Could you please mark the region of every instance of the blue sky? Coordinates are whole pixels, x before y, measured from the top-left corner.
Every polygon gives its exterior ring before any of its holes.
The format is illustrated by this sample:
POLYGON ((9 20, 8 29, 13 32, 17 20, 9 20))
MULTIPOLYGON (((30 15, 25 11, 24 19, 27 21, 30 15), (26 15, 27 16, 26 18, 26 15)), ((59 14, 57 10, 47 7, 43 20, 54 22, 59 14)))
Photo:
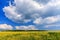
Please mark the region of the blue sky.
POLYGON ((60 15, 60 0, 0 0, 0 29, 5 30, 15 30, 13 29, 18 30, 60 30, 60 17, 59 19, 60 15))

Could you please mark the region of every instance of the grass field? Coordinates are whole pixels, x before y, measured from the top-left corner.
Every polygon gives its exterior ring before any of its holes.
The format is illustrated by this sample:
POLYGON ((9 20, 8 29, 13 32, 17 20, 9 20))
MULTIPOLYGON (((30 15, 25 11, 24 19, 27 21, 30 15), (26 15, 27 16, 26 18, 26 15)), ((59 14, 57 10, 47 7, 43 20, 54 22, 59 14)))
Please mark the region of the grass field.
POLYGON ((60 40, 60 32, 58 31, 54 32, 48 31, 1 31, 0 34, 0 40, 60 40))

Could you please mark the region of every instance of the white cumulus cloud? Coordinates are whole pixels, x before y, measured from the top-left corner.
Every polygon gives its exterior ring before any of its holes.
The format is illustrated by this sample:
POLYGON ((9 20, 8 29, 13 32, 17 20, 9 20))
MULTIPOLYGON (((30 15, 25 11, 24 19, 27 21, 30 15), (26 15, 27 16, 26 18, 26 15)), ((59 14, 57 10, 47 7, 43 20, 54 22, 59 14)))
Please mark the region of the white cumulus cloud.
MULTIPOLYGON (((40 14, 40 10, 41 10, 45 7, 43 5, 36 2, 37 1, 29 0, 14 0, 15 6, 11 5, 11 3, 9 3, 9 6, 3 8, 4 13, 5 11, 5 16, 13 21, 18 22, 16 23, 24 22, 28 22, 34 19, 35 19, 35 15, 33 18, 33 15, 37 14, 39 15, 40 14), (25 21, 26 20, 28 21, 25 21)), ((38 15, 36 15, 36 16, 37 16, 38 15)))
POLYGON ((48 17, 44 19, 44 23, 51 24, 56 22, 60 22, 60 15, 56 15, 58 16, 54 16, 48 17))
POLYGON ((46 25, 45 28, 59 28, 60 26, 60 24, 49 24, 51 25, 46 25))
POLYGON ((60 15, 56 15, 58 16, 54 16, 43 18, 38 18, 32 23, 39 24, 50 24, 58 22, 60 22, 60 15))
POLYGON ((15 26, 17 30, 37 30, 37 27, 36 29, 34 25, 29 25, 27 26, 15 26))
POLYGON ((41 17, 36 19, 35 20, 33 23, 38 24, 42 24, 43 19, 41 17))
MULTIPOLYGON (((49 0, 51 1, 46 0, 45 2, 46 4, 44 4, 44 0, 42 3, 42 1, 40 2, 39 0, 39 2, 36 0, 14 0, 14 1, 13 5, 14 4, 13 6, 10 2, 9 5, 10 6, 5 6, 3 9, 4 13, 5 11, 5 16, 9 19, 17 23, 27 23, 31 21, 33 21, 33 23, 38 25, 39 23, 39 25, 41 24, 45 25, 43 24, 50 24, 55 23, 60 21, 60 17, 59 19, 60 15, 60 0, 49 0), (46 3, 46 2, 47 2, 48 3, 46 3)), ((18 26, 17 28, 19 28, 18 26)), ((23 27, 24 27, 24 26, 23 25, 23 27)), ((29 27, 28 26, 28 28, 29 28, 29 27)))
POLYGON ((14 28, 10 25, 4 24, 0 24, 0 29, 3 30, 12 30, 14 28))
POLYGON ((35 0, 14 0, 14 4, 15 4, 15 6, 12 5, 11 3, 9 3, 9 6, 5 6, 3 9, 4 12, 5 12, 5 16, 13 21, 17 22, 17 23, 21 23, 21 22, 30 22, 31 20, 35 20, 36 18, 39 18, 40 16, 50 14, 45 12, 51 11, 51 10, 54 12, 52 15, 55 15, 55 14, 60 14, 58 13, 59 11, 56 10, 59 10, 60 9, 60 1, 59 0, 51 0, 51 1, 49 1, 47 4, 44 5, 43 3, 40 3, 35 0), (52 9, 54 9, 53 11, 52 9), (53 8, 51 9, 51 8, 53 8), (56 11, 56 12, 55 11, 56 11), (57 13, 56 13, 57 12, 57 13))

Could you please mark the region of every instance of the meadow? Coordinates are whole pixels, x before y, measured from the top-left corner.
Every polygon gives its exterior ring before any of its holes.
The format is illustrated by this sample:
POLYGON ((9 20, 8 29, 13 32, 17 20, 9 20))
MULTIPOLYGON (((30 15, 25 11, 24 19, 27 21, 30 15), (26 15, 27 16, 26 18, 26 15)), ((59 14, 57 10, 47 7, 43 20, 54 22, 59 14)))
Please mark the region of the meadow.
POLYGON ((54 32, 56 31, 22 31, 18 30, 20 31, 0 31, 0 40, 60 40, 60 32, 58 31, 54 32))

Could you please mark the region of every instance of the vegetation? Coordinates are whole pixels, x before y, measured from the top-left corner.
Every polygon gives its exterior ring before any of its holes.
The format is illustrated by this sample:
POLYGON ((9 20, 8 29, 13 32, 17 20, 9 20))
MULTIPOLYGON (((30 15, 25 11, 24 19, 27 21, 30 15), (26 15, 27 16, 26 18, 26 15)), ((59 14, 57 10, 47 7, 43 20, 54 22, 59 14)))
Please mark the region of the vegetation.
POLYGON ((0 34, 0 40, 60 40, 60 32, 53 32, 49 31, 51 32, 47 31, 1 31, 0 34))

